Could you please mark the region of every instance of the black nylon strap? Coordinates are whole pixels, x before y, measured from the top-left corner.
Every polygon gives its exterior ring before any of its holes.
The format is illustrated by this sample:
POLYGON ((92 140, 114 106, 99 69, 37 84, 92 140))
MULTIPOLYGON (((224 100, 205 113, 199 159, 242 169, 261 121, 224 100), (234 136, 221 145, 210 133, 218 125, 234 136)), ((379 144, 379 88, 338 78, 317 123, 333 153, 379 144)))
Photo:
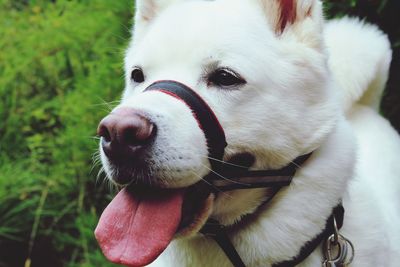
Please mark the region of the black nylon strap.
POLYGON ((211 219, 209 219, 206 224, 200 231, 202 233, 207 236, 212 237, 218 244, 235 267, 245 267, 245 265, 242 260, 240 256, 231 242, 226 232, 226 230, 224 226, 220 225, 218 221, 211 219))
POLYGON ((204 100, 194 91, 186 85, 174 81, 170 81, 159 81, 152 84, 143 91, 159 91, 165 93, 182 101, 189 107, 203 132, 204 132, 208 147, 211 166, 215 169, 215 166, 219 164, 218 161, 221 160, 224 154, 224 150, 227 145, 224 132, 217 118, 212 110, 204 100), (211 159, 216 159, 216 161, 211 159))
POLYGON ((227 191, 237 189, 263 188, 268 187, 277 187, 279 188, 290 184, 298 168, 308 160, 313 153, 309 153, 298 157, 285 167, 277 170, 250 170, 232 166, 227 166, 227 164, 222 164, 220 174, 212 173, 207 177, 205 179, 210 181, 217 190, 216 192, 221 191, 227 191))

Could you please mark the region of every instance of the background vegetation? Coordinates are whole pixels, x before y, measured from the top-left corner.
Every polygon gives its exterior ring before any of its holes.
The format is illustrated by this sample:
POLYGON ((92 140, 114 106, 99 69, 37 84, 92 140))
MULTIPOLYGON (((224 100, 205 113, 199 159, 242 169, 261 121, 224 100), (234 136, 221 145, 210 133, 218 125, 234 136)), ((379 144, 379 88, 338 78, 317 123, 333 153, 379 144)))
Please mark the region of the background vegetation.
MULTIPOLYGON (((133 0, 106 1, 102 0, 47 0, 0 0, 0 267, 27 266, 41 267, 52 266, 112 266, 105 261, 94 240, 93 233, 99 214, 111 198, 108 188, 102 185, 103 178, 97 179, 98 167, 93 167, 92 156, 97 146, 97 141, 94 137, 97 124, 100 118, 105 115, 113 101, 117 100, 123 87, 122 54, 127 42, 133 8, 133 0)), ((399 92, 400 80, 399 53, 400 43, 399 0, 347 0, 343 1, 326 1, 326 8, 330 17, 346 14, 358 15, 380 25, 389 35, 395 51, 391 78, 384 100, 383 113, 391 119, 393 124, 400 128, 399 92)))

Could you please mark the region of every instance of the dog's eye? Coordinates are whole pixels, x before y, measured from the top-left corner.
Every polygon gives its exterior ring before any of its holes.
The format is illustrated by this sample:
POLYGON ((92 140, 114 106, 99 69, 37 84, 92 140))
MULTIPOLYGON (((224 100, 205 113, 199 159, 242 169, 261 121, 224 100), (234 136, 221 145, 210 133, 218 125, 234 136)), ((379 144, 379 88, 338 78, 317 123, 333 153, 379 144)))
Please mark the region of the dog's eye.
POLYGON ((215 71, 210 75, 208 79, 209 83, 221 87, 229 87, 241 85, 246 83, 247 82, 236 73, 232 70, 224 68, 225 69, 219 69, 215 71))
POLYGON ((137 83, 141 83, 144 82, 145 78, 144 77, 143 71, 139 68, 135 68, 131 73, 131 80, 132 80, 137 83))

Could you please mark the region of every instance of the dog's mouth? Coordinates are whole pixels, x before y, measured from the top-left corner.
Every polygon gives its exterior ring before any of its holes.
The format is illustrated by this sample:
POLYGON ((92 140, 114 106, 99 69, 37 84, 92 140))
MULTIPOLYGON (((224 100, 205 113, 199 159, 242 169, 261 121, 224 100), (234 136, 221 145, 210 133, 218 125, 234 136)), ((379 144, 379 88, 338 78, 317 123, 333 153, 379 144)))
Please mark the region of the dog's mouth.
MULTIPOLYGON (((201 180, 190 186, 182 188, 160 188, 141 183, 131 184, 121 190, 106 208, 101 216, 95 232, 96 238, 105 256, 112 262, 129 266, 144 266, 155 260, 166 248, 174 237, 190 236, 200 231, 212 213, 215 195, 214 187, 204 180, 201 180)), ((253 165, 255 157, 248 153, 240 153, 229 157, 226 162, 233 166, 241 166, 246 169, 253 165)))
POLYGON ((177 189, 164 189, 139 186, 123 188, 107 207, 102 214, 95 232, 96 237, 104 254, 110 261, 128 266, 144 266, 152 262, 161 254, 176 235, 185 235, 199 231, 207 220, 212 210, 213 196, 206 187, 200 182, 190 187, 177 189))

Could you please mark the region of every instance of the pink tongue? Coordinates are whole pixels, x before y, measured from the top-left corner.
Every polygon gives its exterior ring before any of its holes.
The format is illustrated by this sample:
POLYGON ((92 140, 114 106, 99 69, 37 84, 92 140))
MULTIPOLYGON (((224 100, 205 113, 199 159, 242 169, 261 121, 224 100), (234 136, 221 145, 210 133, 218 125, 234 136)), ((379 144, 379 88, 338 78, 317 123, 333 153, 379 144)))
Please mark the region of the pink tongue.
POLYGON ((156 259, 165 249, 171 241, 178 228, 181 218, 181 214, 183 199, 183 190, 167 190, 159 191, 150 195, 133 194, 124 187, 106 208, 101 216, 95 232, 96 238, 105 256, 112 262, 128 266, 135 267, 147 265, 156 259))

